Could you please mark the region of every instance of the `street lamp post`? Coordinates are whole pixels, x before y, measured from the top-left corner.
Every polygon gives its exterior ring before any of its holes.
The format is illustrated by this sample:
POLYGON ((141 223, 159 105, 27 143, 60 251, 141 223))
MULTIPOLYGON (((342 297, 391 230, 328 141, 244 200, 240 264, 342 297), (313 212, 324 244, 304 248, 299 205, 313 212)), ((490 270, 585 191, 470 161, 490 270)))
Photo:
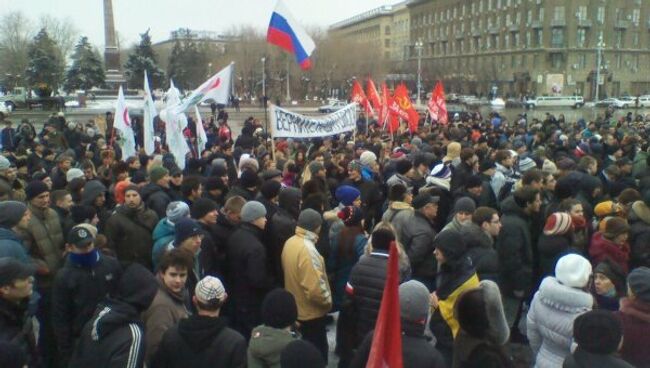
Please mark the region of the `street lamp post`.
POLYGON ((265 66, 266 58, 262 56, 261 61, 263 66, 262 69, 262 97, 264 106, 266 106, 266 88, 265 77, 266 79, 265 70, 265 66))
POLYGON ((601 31, 598 38, 598 42, 596 46, 597 48, 597 63, 596 76, 595 97, 594 102, 597 102, 599 99, 600 75, 602 59, 602 51, 605 46, 604 42, 603 41, 603 35, 602 31, 601 31))
POLYGON ((417 97, 416 104, 419 105, 421 104, 421 59, 423 46, 423 42, 419 39, 416 41, 414 46, 416 50, 418 55, 417 76, 417 97))

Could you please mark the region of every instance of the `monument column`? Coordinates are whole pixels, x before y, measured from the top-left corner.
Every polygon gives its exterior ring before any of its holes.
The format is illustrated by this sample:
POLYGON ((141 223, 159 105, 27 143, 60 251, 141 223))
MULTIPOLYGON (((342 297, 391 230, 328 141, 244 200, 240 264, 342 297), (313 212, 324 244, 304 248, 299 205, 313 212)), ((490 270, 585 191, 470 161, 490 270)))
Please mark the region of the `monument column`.
POLYGON ((109 89, 118 89, 119 85, 125 83, 125 80, 121 70, 120 59, 120 55, 115 32, 113 9, 112 4, 112 0, 103 0, 105 48, 104 53, 104 60, 106 72, 106 83, 109 89))

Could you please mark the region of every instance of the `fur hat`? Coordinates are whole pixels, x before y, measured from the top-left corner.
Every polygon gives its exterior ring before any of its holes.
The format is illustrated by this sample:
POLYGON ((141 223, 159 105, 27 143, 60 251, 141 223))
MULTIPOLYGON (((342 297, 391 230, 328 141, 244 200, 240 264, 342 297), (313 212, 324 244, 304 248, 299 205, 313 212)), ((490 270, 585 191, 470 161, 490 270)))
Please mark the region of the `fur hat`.
POLYGON ((70 168, 66 173, 66 181, 69 182, 77 178, 82 178, 84 177, 84 173, 81 169, 75 168, 70 168))
POLYGON ((561 212, 557 212, 550 215, 547 219, 544 229, 544 235, 563 235, 569 232, 572 228, 572 221, 571 216, 567 213, 561 212))
POLYGON ((618 217, 612 217, 607 220, 605 226, 605 230, 603 234, 604 237, 611 240, 617 237, 617 236, 628 232, 630 228, 626 220, 618 217))
POLYGON ((446 157, 445 155, 441 161, 446 162, 451 161, 455 159, 460 157, 461 148, 461 144, 457 142, 450 142, 447 147, 446 157))
POLYGON ((502 302, 501 295, 498 285, 494 282, 489 280, 482 280, 477 288, 468 290, 460 296, 455 305, 455 315, 461 328, 470 335, 479 339, 486 339, 497 345, 504 345, 509 339, 510 328, 506 319, 502 302))
POLYGON ((592 267, 590 262, 582 256, 575 254, 569 254, 560 258, 557 262, 555 269, 555 275, 557 280, 563 285, 574 288, 582 288, 586 286, 592 273, 592 267))

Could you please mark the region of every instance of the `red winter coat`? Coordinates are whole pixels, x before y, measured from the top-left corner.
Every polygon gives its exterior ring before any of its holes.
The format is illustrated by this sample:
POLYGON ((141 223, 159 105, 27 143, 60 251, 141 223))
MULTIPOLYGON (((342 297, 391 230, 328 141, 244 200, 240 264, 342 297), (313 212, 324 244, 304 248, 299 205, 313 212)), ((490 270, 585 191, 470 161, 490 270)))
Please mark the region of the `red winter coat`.
POLYGON ((631 300, 624 297, 621 301, 620 310, 615 314, 620 318, 622 325, 624 338, 623 345, 620 351, 621 358, 636 367, 643 368, 650 367, 650 349, 647 348, 650 346, 650 303, 645 302, 638 300, 631 300))
POLYGON ((592 263, 595 266, 607 258, 609 258, 623 269, 627 275, 629 268, 628 266, 630 251, 629 245, 626 243, 622 245, 617 244, 603 236, 601 232, 596 232, 592 237, 589 253, 592 263))

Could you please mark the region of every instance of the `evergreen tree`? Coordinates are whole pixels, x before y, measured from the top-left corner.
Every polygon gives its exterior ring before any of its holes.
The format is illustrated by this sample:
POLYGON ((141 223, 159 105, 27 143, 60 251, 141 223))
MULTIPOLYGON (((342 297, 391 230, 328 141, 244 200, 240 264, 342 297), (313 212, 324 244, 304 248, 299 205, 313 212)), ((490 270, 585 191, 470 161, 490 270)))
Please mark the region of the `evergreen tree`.
POLYGON ((91 45, 88 41, 88 38, 84 36, 78 42, 71 57, 72 61, 72 66, 67 70, 66 79, 64 83, 64 88, 68 93, 77 89, 89 90, 94 87, 98 87, 103 85, 105 78, 104 68, 99 54, 91 45))
POLYGON ((41 29, 34 38, 28 49, 28 65, 25 74, 29 87, 34 88, 41 97, 49 96, 51 92, 57 90, 62 76, 63 68, 63 64, 59 57, 60 53, 57 48, 55 41, 51 39, 45 29, 41 29))
POLYGON ((152 48, 151 38, 149 34, 149 29, 145 33, 141 34, 141 40, 134 50, 129 56, 125 66, 125 73, 127 80, 129 86, 133 88, 143 88, 144 71, 146 70, 149 79, 150 87, 153 89, 161 87, 165 77, 165 72, 157 65, 156 56, 152 48))
POLYGON ((170 79, 173 79, 176 86, 183 90, 194 89, 207 79, 207 56, 206 49, 202 42, 197 42, 192 32, 188 29, 182 29, 176 32, 174 46, 170 55, 168 75, 170 79))

